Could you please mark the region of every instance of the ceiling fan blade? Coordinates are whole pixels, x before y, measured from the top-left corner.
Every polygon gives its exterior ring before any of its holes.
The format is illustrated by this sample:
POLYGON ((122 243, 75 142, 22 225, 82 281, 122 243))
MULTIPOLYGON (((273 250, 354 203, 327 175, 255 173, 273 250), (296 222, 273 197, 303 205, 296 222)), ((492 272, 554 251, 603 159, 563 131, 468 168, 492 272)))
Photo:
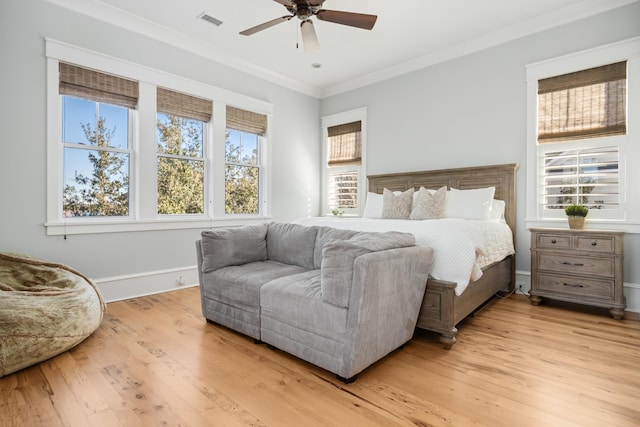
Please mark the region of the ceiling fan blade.
POLYGON ((377 19, 377 15, 372 15, 348 12, 331 10, 326 10, 322 9, 317 12, 316 16, 321 20, 335 23, 359 28, 371 30, 375 24, 377 19))
POLYGON ((319 50, 319 44, 316 33, 311 20, 306 20, 301 23, 301 30, 303 42, 304 49, 305 53, 313 52, 319 50))
POLYGON ((293 15, 287 15, 264 23, 248 29, 241 32, 238 34, 248 36, 276 25, 282 22, 288 21, 293 18, 293 15))
POLYGON ((287 7, 292 7, 294 5, 292 0, 273 0, 287 7))
POLYGON ((325 0, 309 0, 306 2, 310 5, 308 6, 317 7, 322 6, 325 0))

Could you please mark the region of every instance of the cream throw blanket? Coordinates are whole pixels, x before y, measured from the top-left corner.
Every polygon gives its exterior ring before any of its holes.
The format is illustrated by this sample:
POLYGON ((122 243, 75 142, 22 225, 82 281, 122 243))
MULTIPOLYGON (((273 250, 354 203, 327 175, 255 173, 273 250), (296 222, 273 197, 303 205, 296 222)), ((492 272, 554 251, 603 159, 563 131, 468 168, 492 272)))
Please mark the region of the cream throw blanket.
POLYGON ((95 331, 101 323, 106 306, 98 289, 92 281, 80 273, 65 265, 42 261, 23 255, 0 253, 0 377, 4 376, 55 356, 77 345, 95 331))

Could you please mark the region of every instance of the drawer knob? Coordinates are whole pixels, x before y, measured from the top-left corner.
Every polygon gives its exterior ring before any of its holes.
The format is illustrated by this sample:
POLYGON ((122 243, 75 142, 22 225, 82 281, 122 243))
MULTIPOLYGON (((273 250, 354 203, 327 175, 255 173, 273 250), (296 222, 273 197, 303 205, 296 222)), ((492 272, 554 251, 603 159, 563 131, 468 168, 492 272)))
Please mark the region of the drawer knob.
POLYGON ((551 242, 553 244, 557 243, 556 239, 552 239, 551 242))
POLYGON ((597 241, 592 241, 591 244, 593 246, 597 246, 597 241))

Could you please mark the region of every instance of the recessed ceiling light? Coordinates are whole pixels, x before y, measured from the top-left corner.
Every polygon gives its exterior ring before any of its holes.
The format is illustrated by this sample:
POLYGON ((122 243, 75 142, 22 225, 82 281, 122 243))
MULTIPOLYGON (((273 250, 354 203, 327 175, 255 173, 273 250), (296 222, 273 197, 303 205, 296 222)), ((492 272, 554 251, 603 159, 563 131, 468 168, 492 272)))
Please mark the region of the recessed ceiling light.
POLYGON ((314 68, 320 68, 322 65, 319 63, 313 63, 310 65, 314 68))

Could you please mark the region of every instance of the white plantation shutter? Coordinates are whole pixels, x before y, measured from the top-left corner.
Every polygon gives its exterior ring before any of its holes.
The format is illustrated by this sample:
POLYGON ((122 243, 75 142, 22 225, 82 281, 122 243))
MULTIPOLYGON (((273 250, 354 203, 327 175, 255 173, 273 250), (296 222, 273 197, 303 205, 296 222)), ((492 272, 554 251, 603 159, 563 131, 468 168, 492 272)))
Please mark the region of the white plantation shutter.
POLYGON ((591 209, 618 209, 620 202, 619 169, 619 150, 617 146, 580 149, 545 152, 543 156, 543 204, 545 209, 562 209, 571 204, 582 204, 591 209))
POLYGON ((354 209, 358 207, 358 173, 357 169, 352 171, 329 173, 329 185, 328 183, 329 198, 328 202, 330 208, 347 209, 354 209))

